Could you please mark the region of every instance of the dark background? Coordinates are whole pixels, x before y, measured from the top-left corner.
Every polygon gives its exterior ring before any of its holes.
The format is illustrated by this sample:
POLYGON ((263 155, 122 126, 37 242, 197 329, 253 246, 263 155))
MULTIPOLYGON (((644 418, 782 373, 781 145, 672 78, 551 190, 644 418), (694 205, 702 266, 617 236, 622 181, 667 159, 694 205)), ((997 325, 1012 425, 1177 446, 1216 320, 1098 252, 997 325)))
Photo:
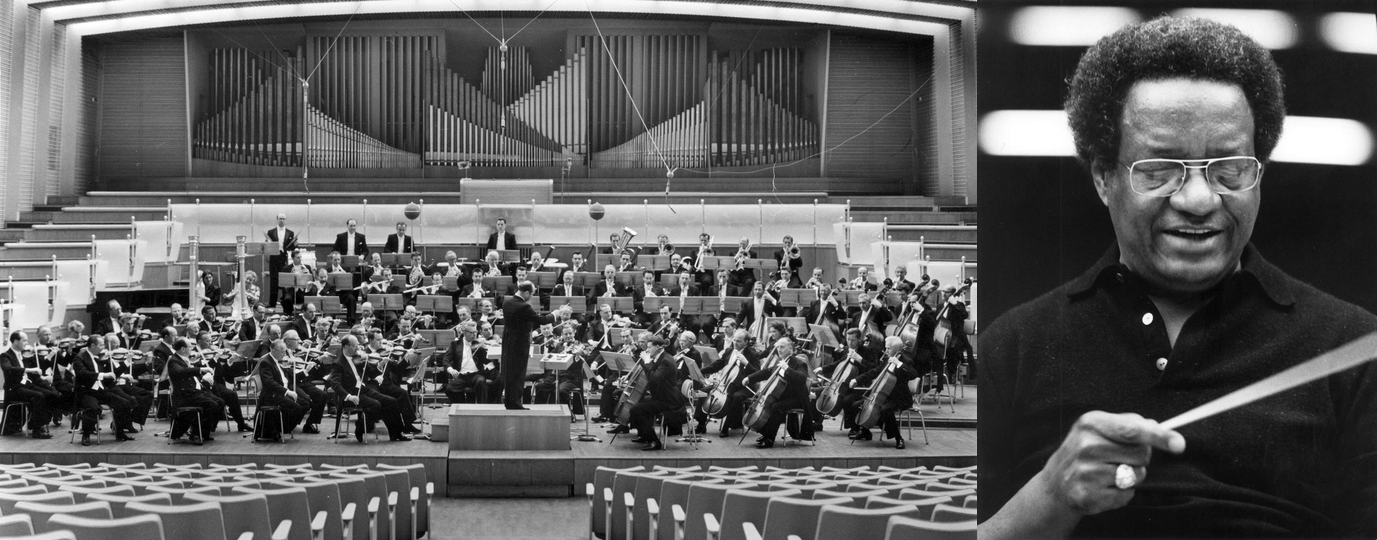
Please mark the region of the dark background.
MULTIPOLYGON (((980 254, 982 321, 991 321, 1012 307, 1032 299, 1084 272, 1115 240, 1106 209, 1096 195, 1088 173, 1071 157, 1001 157, 982 153, 978 155, 980 254)), ((1252 240, 1264 257, 1295 277, 1340 298, 1377 313, 1377 158, 1360 167, 1271 162, 1263 178, 1261 208, 1252 240)), ((1288 115, 1357 119, 1377 132, 1377 55, 1341 53, 1327 47, 1315 30, 1320 16, 1330 12, 1351 11, 1373 12, 1373 2, 1139 2, 1131 4, 1145 20, 1181 7, 1214 7, 1280 9, 1292 14, 1299 26, 1299 42, 1290 49, 1272 51, 1284 74, 1288 115)), ((1008 22, 1015 9, 1028 5, 1109 5, 1111 2, 980 3, 978 109, 981 115, 1003 109, 1061 110, 1066 86, 1085 47, 1024 46, 1008 42, 1008 22)))

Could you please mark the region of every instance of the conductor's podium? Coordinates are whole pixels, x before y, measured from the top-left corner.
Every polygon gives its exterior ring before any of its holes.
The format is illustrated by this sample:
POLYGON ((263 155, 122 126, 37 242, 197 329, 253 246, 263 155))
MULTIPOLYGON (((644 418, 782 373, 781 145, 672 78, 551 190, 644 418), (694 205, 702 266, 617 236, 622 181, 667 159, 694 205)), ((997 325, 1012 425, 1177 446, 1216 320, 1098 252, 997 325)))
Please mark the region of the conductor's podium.
POLYGON ((573 493, 575 461, 570 442, 570 411, 566 405, 525 405, 529 410, 507 411, 502 404, 452 404, 449 409, 449 474, 448 494, 452 497, 569 497, 573 493))
POLYGON ((525 405, 530 410, 508 410, 501 404, 451 404, 449 411, 449 443, 451 451, 570 451, 570 411, 566 405, 525 405))

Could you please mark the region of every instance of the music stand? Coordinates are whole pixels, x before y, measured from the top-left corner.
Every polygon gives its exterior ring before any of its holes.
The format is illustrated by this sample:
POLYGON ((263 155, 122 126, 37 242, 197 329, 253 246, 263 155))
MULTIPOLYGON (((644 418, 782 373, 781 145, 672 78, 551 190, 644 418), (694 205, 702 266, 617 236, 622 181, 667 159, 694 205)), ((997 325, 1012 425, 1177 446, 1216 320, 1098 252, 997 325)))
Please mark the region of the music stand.
POLYGON ((393 275, 390 282, 389 287, 396 287, 399 289, 403 289, 406 285, 407 281, 407 276, 403 275, 393 275))
POLYGON ((347 273, 329 273, 327 279, 327 283, 332 286, 338 291, 343 291, 351 289, 354 287, 353 282, 354 278, 353 274, 347 273))
POLYGON ((586 302, 586 298, 582 296, 549 296, 549 305, 552 311, 556 308, 562 305, 569 305, 574 313, 588 313, 586 302))
POLYGON ((245 359, 256 359, 255 355, 261 344, 261 340, 253 340, 242 342, 236 347, 235 352, 241 357, 245 359))
POLYGON ((457 339, 453 330, 419 330, 418 334, 425 338, 434 346, 436 350, 447 351, 450 347, 451 343, 457 339))
POLYGON ((884 295, 883 305, 887 307, 898 307, 902 305, 905 299, 905 295, 899 291, 889 291, 884 295))
POLYGON ((481 284, 483 290, 498 293, 505 290, 513 284, 513 277, 503 275, 501 276, 486 276, 482 277, 481 284))
POLYGON ((357 255, 341 255, 341 266, 344 270, 352 272, 353 271, 361 266, 361 257, 357 255))
POLYGON ((859 295, 866 292, 862 290, 840 290, 837 295, 842 306, 848 307, 852 307, 859 304, 859 295))
MULTIPOLYGON (((829 326, 809 324, 810 332, 810 337, 814 338, 815 346, 814 359, 823 351, 823 347, 829 347, 835 349, 841 345, 829 326)), ((816 369, 818 365, 812 365, 809 369, 816 369)), ((819 365, 822 362, 818 360, 819 365)))
POLYGON ((379 255, 381 256, 382 265, 386 267, 400 267, 409 265, 410 261, 410 254, 396 253, 384 253, 379 255))
MULTIPOLYGON (((575 440, 583 442, 601 442, 601 439, 589 433, 591 428, 590 421, 591 415, 588 414, 588 406, 585 389, 580 385, 580 395, 584 402, 585 430, 584 434, 575 436, 571 436, 571 440, 575 440)), ((592 380, 595 374, 588 362, 582 362, 582 369, 585 376, 584 381, 588 381, 592 380)))
POLYGON ((610 297, 608 298, 601 298, 595 299, 598 304, 605 303, 609 304, 613 312, 630 312, 634 310, 634 298, 630 297, 610 297))
POLYGON ((527 277, 538 289, 547 290, 552 289, 556 284, 556 279, 557 273, 552 271, 539 271, 535 272, 528 272, 527 277))
POLYGON ((512 250, 492 250, 498 252, 501 257, 500 262, 507 263, 514 263, 521 262, 521 258, 519 250, 512 250))
POLYGON ((698 351, 704 362, 709 365, 717 362, 721 358, 717 350, 710 346, 700 345, 693 345, 694 350, 698 351))
POLYGON ((780 305, 786 307, 804 307, 809 305, 818 299, 817 291, 813 289, 795 289, 785 288, 780 291, 780 305))
POLYGON ((785 323, 787 327, 791 328, 795 331, 795 336, 804 336, 809 330, 809 326, 805 318, 801 317, 765 317, 764 322, 767 328, 773 321, 781 321, 785 323))
POLYGON ((734 314, 739 313, 742 308, 749 301, 749 297, 735 297, 729 296, 725 298, 725 303, 724 312, 734 314))
POLYGON ((292 272, 278 272, 278 287, 283 288, 302 289, 312 281, 311 276, 304 274, 300 274, 292 272))
MULTIPOLYGON (((706 313, 706 309, 707 301, 713 299, 713 297, 692 296, 684 297, 681 315, 701 315, 706 313)), ((678 297, 668 297, 678 301, 678 297)))
POLYGON ((643 311, 646 313, 657 313, 662 305, 669 305, 673 312, 678 306, 679 297, 672 297, 656 296, 654 297, 648 296, 643 299, 643 311), (673 300, 672 304, 666 300, 673 300))
POLYGON ((744 267, 747 269, 755 270, 757 269, 764 270, 768 272, 778 270, 779 266, 778 261, 771 259, 750 258, 745 260, 744 267))
POLYGON ((320 313, 332 315, 344 312, 340 300, 337 296, 307 296, 303 305, 303 309, 305 305, 315 304, 320 313))
POLYGON ((638 258, 643 267, 654 270, 668 270, 671 255, 667 254, 665 255, 642 255, 638 258))
POLYGON ((597 253, 594 258, 595 267, 600 271, 608 265, 619 266, 620 262, 620 254, 597 253))
POLYGON ((604 279, 601 273, 593 272, 575 272, 574 277, 575 285, 588 289, 594 287, 604 279))
MULTIPOLYGON (((702 384, 704 380, 701 370, 697 363, 688 358, 683 358, 682 363, 688 367, 688 378, 698 383, 702 384)), ((691 431, 681 435, 675 442, 686 442, 692 444, 711 441, 703 436, 691 431)), ((693 392, 694 395, 685 396, 689 401, 689 407, 690 409, 696 406, 697 392, 693 392)), ((693 420, 692 415, 690 415, 690 420, 693 420)))
POLYGON ((460 276, 442 276, 442 290, 453 292, 459 291, 458 278, 460 276))
POLYGON ((658 282, 661 286, 667 290, 667 291, 678 285, 678 273, 666 272, 660 275, 658 282))
POLYGON ((630 372, 637 362, 631 355, 609 351, 602 351, 600 354, 606 364, 615 371, 622 372, 630 372))
POLYGON ((619 272, 614 275, 614 282, 630 288, 637 288, 642 286, 643 277, 641 272, 619 272))
POLYGON ((435 313, 449 313, 453 311, 454 307, 453 297, 445 295, 417 295, 417 311, 435 313))
POLYGON ((460 307, 468 307, 471 315, 478 310, 478 302, 482 299, 476 298, 462 297, 454 300, 454 305, 456 310, 460 307))

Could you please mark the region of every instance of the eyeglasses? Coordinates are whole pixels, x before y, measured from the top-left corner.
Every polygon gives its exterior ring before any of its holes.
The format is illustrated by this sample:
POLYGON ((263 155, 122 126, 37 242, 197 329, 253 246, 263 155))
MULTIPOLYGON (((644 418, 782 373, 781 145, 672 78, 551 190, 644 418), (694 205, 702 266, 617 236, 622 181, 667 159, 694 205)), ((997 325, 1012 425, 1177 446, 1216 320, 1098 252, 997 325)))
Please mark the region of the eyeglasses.
POLYGON ((1242 192, 1252 189, 1259 183, 1262 171, 1262 164, 1257 158, 1250 156, 1231 156, 1219 158, 1199 160, 1152 159, 1139 160, 1128 165, 1130 184, 1135 193, 1153 197, 1169 197, 1177 193, 1184 185, 1190 169, 1203 169, 1207 183, 1215 193, 1226 194, 1242 192))

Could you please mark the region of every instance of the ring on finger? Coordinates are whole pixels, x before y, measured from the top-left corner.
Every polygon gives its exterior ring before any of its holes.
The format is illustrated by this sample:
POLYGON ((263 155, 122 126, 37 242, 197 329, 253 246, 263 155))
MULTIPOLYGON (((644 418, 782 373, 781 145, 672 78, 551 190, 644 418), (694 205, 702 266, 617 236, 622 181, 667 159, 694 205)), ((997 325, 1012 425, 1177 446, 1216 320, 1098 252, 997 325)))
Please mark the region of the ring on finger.
POLYGON ((1127 464, 1119 464, 1115 472, 1115 486, 1120 489, 1130 489, 1136 485, 1138 479, 1133 467, 1127 464))

